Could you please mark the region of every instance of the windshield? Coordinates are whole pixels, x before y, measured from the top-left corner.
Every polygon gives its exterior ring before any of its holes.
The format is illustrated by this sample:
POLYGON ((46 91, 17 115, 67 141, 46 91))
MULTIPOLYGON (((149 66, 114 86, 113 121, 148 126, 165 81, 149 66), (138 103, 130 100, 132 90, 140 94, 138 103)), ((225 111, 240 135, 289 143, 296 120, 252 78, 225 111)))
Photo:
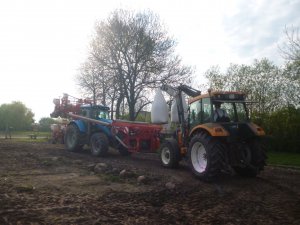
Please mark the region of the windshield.
MULTIPOLYGON (((245 105, 243 102, 219 102, 222 104, 218 107, 221 109, 217 112, 223 111, 225 115, 224 116, 228 118, 230 118, 225 122, 242 122, 247 121, 247 115, 245 105)), ((214 109, 216 113, 216 105, 215 107, 216 101, 214 104, 214 109)))
POLYGON ((235 103, 237 113, 238 121, 243 122, 248 120, 247 113, 245 106, 245 104, 243 103, 235 103))
POLYGON ((98 111, 98 118, 103 119, 108 119, 109 118, 108 113, 108 111, 102 110, 100 111, 98 111))

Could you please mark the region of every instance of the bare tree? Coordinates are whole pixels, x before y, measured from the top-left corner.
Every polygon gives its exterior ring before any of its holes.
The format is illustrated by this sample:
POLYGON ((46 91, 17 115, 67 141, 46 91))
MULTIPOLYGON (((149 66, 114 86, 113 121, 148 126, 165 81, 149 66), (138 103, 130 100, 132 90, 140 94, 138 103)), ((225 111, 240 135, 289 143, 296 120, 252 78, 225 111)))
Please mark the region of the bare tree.
POLYGON ((101 89, 101 76, 103 76, 103 70, 98 71, 100 70, 99 69, 95 63, 90 59, 83 63, 80 69, 80 73, 76 76, 76 79, 78 84, 87 95, 92 95, 94 105, 95 104, 97 103, 97 98, 101 89))
POLYGON ((284 34, 285 32, 285 41, 280 47, 279 45, 279 49, 283 58, 289 61, 300 61, 300 37, 299 28, 300 27, 296 28, 292 26, 291 28, 285 27, 284 34))
POLYGON ((300 36, 299 27, 293 27, 287 28, 286 26, 284 31, 285 35, 285 42, 279 47, 282 57, 287 60, 284 69, 283 76, 285 80, 282 84, 282 88, 286 89, 285 90, 284 98, 288 104, 299 106, 300 100, 299 90, 300 86, 300 36))
MULTIPOLYGON (((147 91, 163 83, 172 83, 175 85, 182 82, 187 82, 190 78, 192 72, 191 67, 183 66, 180 57, 174 54, 176 43, 172 38, 168 37, 166 32, 160 23, 158 17, 149 11, 136 13, 132 11, 116 10, 107 20, 99 22, 96 26, 96 34, 91 44, 91 55, 93 59, 107 70, 114 74, 114 84, 111 88, 117 89, 119 94, 117 103, 125 101, 128 105, 130 120, 135 120, 137 113, 145 106, 151 102, 144 97, 147 96, 147 91)), ((118 103, 115 110, 118 111, 118 103)))

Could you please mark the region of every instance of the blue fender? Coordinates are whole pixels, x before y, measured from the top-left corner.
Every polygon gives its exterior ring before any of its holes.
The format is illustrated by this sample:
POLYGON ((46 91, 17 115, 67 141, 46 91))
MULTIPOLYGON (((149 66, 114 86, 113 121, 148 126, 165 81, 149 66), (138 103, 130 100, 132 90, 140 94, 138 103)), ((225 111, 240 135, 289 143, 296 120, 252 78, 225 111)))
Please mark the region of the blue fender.
POLYGON ((86 133, 87 131, 87 129, 85 123, 81 120, 73 120, 72 123, 75 123, 79 129, 80 131, 81 132, 86 133))

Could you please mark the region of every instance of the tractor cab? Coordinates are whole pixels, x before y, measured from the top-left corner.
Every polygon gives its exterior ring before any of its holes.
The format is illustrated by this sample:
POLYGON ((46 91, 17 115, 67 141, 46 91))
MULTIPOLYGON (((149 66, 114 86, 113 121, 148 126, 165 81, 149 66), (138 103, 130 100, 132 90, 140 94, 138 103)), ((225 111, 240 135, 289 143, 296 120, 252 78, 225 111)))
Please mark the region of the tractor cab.
POLYGON ((245 99, 245 95, 240 92, 221 92, 217 91, 215 92, 211 92, 208 94, 203 94, 191 99, 189 102, 190 109, 189 124, 191 128, 199 124, 210 123, 236 122, 245 122, 249 120, 245 99))
POLYGON ((100 105, 82 105, 80 108, 80 115, 93 119, 100 120, 108 120, 109 116, 109 107, 100 105))
POLYGON ((240 92, 217 91, 213 91, 190 99, 189 104, 189 130, 192 132, 200 128, 204 128, 209 131, 212 136, 222 136, 227 137, 231 140, 238 140, 242 139, 245 140, 251 138, 255 136, 263 136, 264 132, 261 128, 250 122, 244 93, 240 92), (218 131, 220 132, 213 132, 218 131))
MULTIPOLYGON (((111 122, 113 121, 109 119, 109 107, 101 105, 96 105, 86 104, 88 105, 84 105, 80 106, 80 111, 79 115, 94 120, 100 121, 109 124, 113 123, 111 122)), ((97 132, 101 132, 105 133, 108 137, 111 137, 111 134, 110 130, 107 126, 95 123, 90 123, 89 121, 83 120, 79 118, 79 119, 74 120, 74 121, 79 128, 81 132, 88 133, 87 137, 90 137, 93 133, 97 132)))

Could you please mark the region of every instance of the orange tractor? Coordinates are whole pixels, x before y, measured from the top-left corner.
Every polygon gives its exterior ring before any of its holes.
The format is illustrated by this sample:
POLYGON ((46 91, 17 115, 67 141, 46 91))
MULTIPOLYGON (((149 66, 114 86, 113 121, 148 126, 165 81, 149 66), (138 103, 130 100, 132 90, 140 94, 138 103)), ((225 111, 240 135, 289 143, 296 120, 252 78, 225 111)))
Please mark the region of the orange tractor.
POLYGON ((234 171, 243 176, 254 177, 263 169, 266 163, 266 156, 264 146, 262 140, 265 134, 263 129, 250 121, 247 106, 247 102, 243 93, 239 92, 233 92, 213 91, 209 90, 207 94, 201 94, 195 90, 185 85, 181 85, 176 88, 164 84, 161 89, 174 97, 174 101, 176 101, 179 121, 179 126, 173 136, 165 139, 160 146, 160 154, 161 162, 164 167, 176 167, 181 160, 186 157, 192 171, 198 178, 209 179, 216 176, 223 170, 234 171), (190 98, 186 114, 183 104, 182 91, 193 98, 190 98), (223 114, 221 119, 216 118, 217 107, 222 106, 223 114))

